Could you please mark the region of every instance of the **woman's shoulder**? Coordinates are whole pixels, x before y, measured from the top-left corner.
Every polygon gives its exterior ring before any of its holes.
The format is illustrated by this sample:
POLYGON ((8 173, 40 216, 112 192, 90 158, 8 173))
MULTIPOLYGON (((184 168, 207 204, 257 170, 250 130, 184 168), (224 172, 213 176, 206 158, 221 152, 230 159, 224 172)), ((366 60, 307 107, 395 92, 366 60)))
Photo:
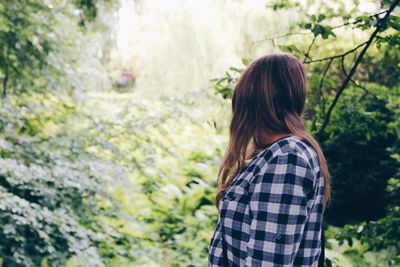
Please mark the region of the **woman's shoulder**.
POLYGON ((295 135, 291 135, 284 138, 278 140, 273 143, 269 146, 269 148, 273 154, 287 153, 296 152, 306 153, 310 155, 311 157, 316 153, 312 147, 307 140, 304 139, 295 135))
POLYGON ((302 159, 309 164, 312 169, 317 169, 318 167, 317 153, 307 140, 304 139, 295 135, 290 135, 290 136, 280 139, 270 145, 268 149, 261 155, 263 159, 261 162, 263 161, 267 163, 273 159, 280 156, 291 155, 298 157, 302 159))

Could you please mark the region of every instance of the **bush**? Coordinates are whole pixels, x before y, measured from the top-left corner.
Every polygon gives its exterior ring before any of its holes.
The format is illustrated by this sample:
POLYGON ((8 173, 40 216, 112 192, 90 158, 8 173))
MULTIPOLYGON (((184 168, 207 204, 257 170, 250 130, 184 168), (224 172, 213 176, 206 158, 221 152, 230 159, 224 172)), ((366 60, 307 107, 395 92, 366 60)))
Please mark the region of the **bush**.
POLYGON ((3 100, 0 112, 0 237, 0 256, 6 266, 38 266, 44 261, 53 266, 61 266, 72 257, 76 263, 92 266, 99 266, 121 253, 121 248, 114 245, 127 237, 120 234, 116 228, 106 224, 106 219, 120 216, 119 208, 105 182, 109 183, 120 169, 85 151, 86 147, 90 142, 75 123, 76 108, 71 99, 67 97, 61 98, 48 94, 43 94, 39 97, 27 95, 3 100))

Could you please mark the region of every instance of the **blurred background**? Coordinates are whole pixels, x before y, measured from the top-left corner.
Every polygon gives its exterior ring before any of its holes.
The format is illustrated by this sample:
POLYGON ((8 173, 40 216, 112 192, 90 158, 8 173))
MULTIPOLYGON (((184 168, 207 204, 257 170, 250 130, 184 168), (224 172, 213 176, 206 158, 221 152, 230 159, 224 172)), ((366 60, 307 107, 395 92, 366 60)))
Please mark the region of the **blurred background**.
POLYGON ((240 73, 252 59, 270 52, 289 52, 300 58, 306 67, 309 85, 305 123, 323 147, 332 176, 332 200, 325 217, 327 266, 400 266, 400 0, 339 0, 335 1, 299 0, 201 0, 1 0, 0 8, 0 266, 207 266, 207 249, 217 221, 217 211, 214 205, 217 169, 227 144, 232 89, 240 73))

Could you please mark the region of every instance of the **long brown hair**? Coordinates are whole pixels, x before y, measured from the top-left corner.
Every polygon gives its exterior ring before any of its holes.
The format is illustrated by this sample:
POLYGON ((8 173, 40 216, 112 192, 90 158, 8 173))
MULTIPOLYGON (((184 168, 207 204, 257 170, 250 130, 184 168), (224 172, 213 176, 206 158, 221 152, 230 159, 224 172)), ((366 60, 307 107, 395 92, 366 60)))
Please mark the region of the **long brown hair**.
POLYGON ((324 196, 323 209, 325 209, 330 198, 330 176, 324 155, 319 144, 311 134, 307 132, 303 124, 303 114, 307 93, 307 84, 305 71, 300 60, 289 54, 270 54, 254 60, 242 73, 234 89, 232 100, 232 110, 233 114, 230 126, 230 137, 228 146, 218 172, 218 192, 215 199, 217 205, 223 193, 232 180, 244 166, 248 155, 249 146, 254 145, 253 152, 262 145, 259 140, 262 133, 294 135, 307 141, 317 153, 321 172, 324 180, 324 196))

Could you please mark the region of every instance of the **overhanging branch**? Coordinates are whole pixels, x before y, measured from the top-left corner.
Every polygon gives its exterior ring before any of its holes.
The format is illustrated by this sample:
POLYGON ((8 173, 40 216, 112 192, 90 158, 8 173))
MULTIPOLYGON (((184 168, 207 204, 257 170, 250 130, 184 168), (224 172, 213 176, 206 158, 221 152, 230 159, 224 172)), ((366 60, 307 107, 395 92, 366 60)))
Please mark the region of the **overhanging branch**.
POLYGON ((361 62, 366 52, 373 42, 378 33, 379 33, 384 25, 384 23, 392 12, 399 4, 400 0, 395 0, 387 11, 384 17, 378 20, 376 28, 368 40, 364 45, 365 45, 362 50, 358 56, 349 73, 342 84, 337 91, 334 99, 329 107, 324 119, 323 123, 320 129, 317 134, 317 137, 321 137, 329 123, 331 114, 339 99, 343 92, 351 81, 354 74, 358 66, 361 62))

